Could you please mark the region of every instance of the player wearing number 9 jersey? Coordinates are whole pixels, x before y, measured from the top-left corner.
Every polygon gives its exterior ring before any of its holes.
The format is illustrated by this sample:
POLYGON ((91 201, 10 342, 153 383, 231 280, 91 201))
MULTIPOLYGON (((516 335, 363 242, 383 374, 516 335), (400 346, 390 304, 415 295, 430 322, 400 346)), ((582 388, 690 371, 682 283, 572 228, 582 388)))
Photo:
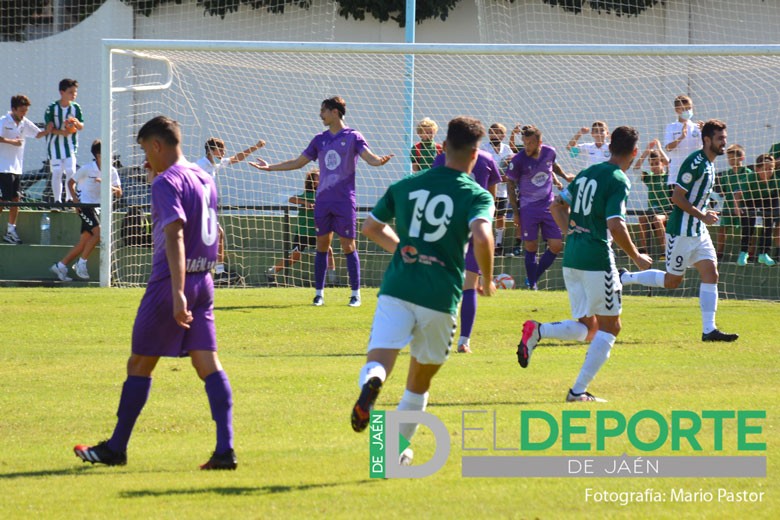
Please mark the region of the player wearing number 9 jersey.
MULTIPOLYGON (((481 123, 473 118, 460 117, 450 121, 444 147, 446 158, 445 166, 433 168, 417 175, 410 176, 390 186, 364 223, 362 233, 393 255, 382 282, 368 346, 367 362, 360 373, 361 394, 352 411, 352 428, 359 432, 367 427, 371 410, 383 383, 393 367, 399 351, 409 343, 411 358, 406 390, 398 406, 399 410, 424 410, 431 380, 448 356, 455 329, 457 309, 464 280, 464 251, 471 233, 477 262, 485 276, 484 295, 491 296, 496 290, 492 282, 493 258, 492 220, 494 211, 493 197, 469 176, 477 158, 479 141, 486 133, 481 123), (388 224, 395 219, 395 232, 388 224)), ((400 433, 409 441, 417 428, 416 424, 401 424, 400 433)))
POLYGON ((609 147, 611 155, 610 161, 591 166, 578 174, 570 185, 553 201, 550 210, 558 225, 567 235, 564 253, 563 274, 570 301, 572 320, 542 324, 531 320, 525 322, 517 354, 519 364, 524 368, 528 366, 532 352, 541 338, 554 338, 567 340, 590 341, 585 360, 575 383, 569 390, 565 401, 604 401, 587 392, 588 387, 608 358, 621 328, 621 286, 611 246, 613 239, 641 269, 647 269, 653 261, 646 255, 640 254, 631 239, 625 222, 626 206, 630 184, 624 172, 632 164, 637 152, 638 133, 634 128, 622 126, 614 131, 609 147))
POLYGON ((154 242, 152 273, 138 311, 132 334, 132 353, 127 365, 127 378, 124 384, 117 413, 117 424, 111 439, 94 446, 77 445, 73 450, 84 462, 125 465, 127 445, 136 420, 146 403, 151 387, 151 375, 160 357, 176 357, 189 356, 198 375, 204 381, 213 419, 217 427, 217 440, 214 454, 200 469, 235 469, 237 464, 233 446, 232 413, 232 390, 218 358, 213 308, 214 292, 210 271, 216 262, 218 233, 216 187, 212 178, 198 166, 185 160, 180 149, 181 135, 178 123, 161 115, 147 122, 140 130, 137 139, 145 153, 152 180, 151 198, 154 242))

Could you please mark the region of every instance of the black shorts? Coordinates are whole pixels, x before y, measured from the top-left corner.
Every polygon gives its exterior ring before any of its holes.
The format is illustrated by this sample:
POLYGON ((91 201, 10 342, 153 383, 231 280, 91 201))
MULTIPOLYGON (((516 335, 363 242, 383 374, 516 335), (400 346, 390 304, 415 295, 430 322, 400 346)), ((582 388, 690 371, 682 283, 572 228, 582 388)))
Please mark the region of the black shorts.
POLYGON ((100 209, 98 208, 86 207, 80 209, 79 215, 81 219, 81 233, 88 233, 92 234, 93 229, 100 225, 99 217, 100 209))
POLYGON ((496 197, 495 203, 496 207, 496 217, 503 217, 507 215, 509 205, 507 197, 496 197))
POLYGON ((0 173, 0 200, 9 201, 21 196, 20 187, 21 175, 18 175, 10 173, 0 173))
POLYGON ((296 251, 303 252, 309 247, 316 247, 316 236, 305 236, 295 235, 293 238, 291 251, 296 251))

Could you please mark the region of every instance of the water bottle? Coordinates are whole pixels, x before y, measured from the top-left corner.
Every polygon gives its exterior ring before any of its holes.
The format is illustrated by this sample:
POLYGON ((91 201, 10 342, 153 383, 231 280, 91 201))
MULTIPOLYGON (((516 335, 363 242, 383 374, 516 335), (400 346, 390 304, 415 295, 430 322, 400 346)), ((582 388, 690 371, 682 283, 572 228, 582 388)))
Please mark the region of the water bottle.
POLYGON ((40 245, 50 245, 51 239, 50 230, 51 224, 50 217, 48 212, 44 212, 41 217, 40 226, 41 235, 40 240, 40 245))

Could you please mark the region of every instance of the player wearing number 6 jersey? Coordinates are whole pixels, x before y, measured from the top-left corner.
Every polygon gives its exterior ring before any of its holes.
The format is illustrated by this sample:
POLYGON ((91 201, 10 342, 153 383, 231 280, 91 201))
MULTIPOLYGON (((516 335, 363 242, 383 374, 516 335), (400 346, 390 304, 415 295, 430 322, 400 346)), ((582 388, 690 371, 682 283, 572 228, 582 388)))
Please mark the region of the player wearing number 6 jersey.
POLYGON ((543 324, 529 320, 524 323, 521 340, 517 353, 519 364, 524 368, 528 366, 531 355, 539 340, 546 337, 590 342, 584 363, 574 384, 567 394, 566 401, 604 401, 587 392, 587 388, 607 359, 620 331, 621 287, 611 245, 613 239, 641 269, 649 268, 652 262, 647 255, 639 253, 631 239, 625 222, 626 206, 630 184, 624 172, 629 168, 637 154, 638 132, 631 127, 621 126, 614 131, 609 147, 611 159, 583 170, 561 194, 557 196, 550 207, 551 212, 561 230, 567 235, 563 263, 564 280, 569 296, 573 320, 543 324))
POLYGON ((727 140, 726 123, 712 118, 704 124, 701 131, 703 148, 689 155, 680 167, 672 198, 674 206, 666 226, 666 271, 650 270, 640 273, 621 272, 621 280, 624 285, 635 284, 673 289, 681 284, 686 268, 693 266, 699 271, 701 278, 699 298, 702 318, 702 341, 719 341, 732 342, 739 338, 737 334, 720 332, 716 326, 715 318, 718 300, 718 280, 717 255, 706 226, 718 222, 718 214, 708 209, 709 198, 715 181, 715 169, 713 163, 716 157, 724 154, 727 140))
MULTIPOLYGON (((444 145, 446 164, 406 178, 390 186, 363 224, 362 233, 393 255, 382 282, 368 346, 367 362, 360 372, 359 383, 361 393, 352 410, 352 428, 359 433, 367 427, 373 405, 386 378, 392 370, 400 350, 409 343, 411 358, 405 391, 398 406, 399 410, 425 410, 431 380, 448 356, 456 325, 456 316, 464 279, 464 249, 472 233, 474 254, 481 271, 486 274, 482 295, 491 296, 496 291, 492 281, 493 259, 492 221, 494 210, 493 197, 469 176, 478 156, 478 145, 485 132, 481 123, 474 118, 460 117, 450 121, 444 145), (395 232, 388 224, 395 219, 395 232)), ((417 424, 402 424, 400 432, 408 441, 415 434, 417 424)), ((411 459, 406 451, 402 461, 411 459)))
POLYGON ((77 456, 86 462, 119 465, 127 464, 126 450, 134 425, 146 402, 151 388, 151 375, 160 357, 189 357, 199 377, 204 381, 213 419, 216 423, 217 442, 213 456, 200 469, 235 469, 237 464, 233 446, 232 413, 232 390, 218 358, 213 308, 214 289, 210 271, 216 262, 218 233, 217 214, 217 194, 214 180, 198 166, 185 160, 180 149, 181 135, 178 122, 159 115, 146 123, 139 131, 137 141, 145 152, 152 182, 151 195, 154 247, 151 276, 137 314, 132 336, 132 353, 127 365, 127 378, 124 384, 117 413, 118 422, 111 438, 94 446, 77 445, 74 449, 77 456))

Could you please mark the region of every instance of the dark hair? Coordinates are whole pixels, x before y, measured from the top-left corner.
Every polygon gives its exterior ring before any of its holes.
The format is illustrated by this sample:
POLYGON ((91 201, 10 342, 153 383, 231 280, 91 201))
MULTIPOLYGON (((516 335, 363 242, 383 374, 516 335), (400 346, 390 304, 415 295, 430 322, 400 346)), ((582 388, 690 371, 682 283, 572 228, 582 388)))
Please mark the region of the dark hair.
POLYGON ((206 141, 205 146, 205 153, 207 154, 214 150, 218 149, 225 151, 225 145, 223 140, 218 138, 214 138, 212 137, 206 141))
POLYGON ((522 127, 520 132, 523 137, 531 137, 535 136, 538 138, 542 138, 542 132, 538 128, 533 125, 526 125, 522 127))
POLYGON ((721 131, 726 130, 727 127, 725 122, 715 119, 711 119, 705 122, 701 130, 702 142, 703 142, 705 137, 713 138, 716 131, 721 131))
POLYGON ((165 143, 172 146, 176 146, 180 144, 181 138, 180 127, 178 122, 162 115, 154 118, 146 122, 139 131, 137 137, 137 142, 152 137, 156 137, 160 139, 165 143))
POLYGON ((91 147, 91 152, 93 156, 93 157, 97 158, 97 155, 101 154, 101 139, 97 139, 92 142, 91 147))
POLYGON ((776 162, 772 154, 771 154, 765 153, 767 154, 762 154, 757 157, 755 163, 756 161, 756 166, 761 165, 767 163, 772 164, 774 167, 775 162, 776 162))
POLYGON ((461 116, 451 120, 448 125, 446 141, 448 150, 453 152, 464 151, 476 148, 479 140, 483 138, 485 134, 485 129, 481 122, 474 118, 465 116, 461 116))
POLYGON ((624 156, 629 155, 635 150, 639 137, 639 133, 635 128, 628 126, 619 126, 612 132, 609 147, 610 152, 614 156, 624 156))
POLYGON ((335 96, 330 98, 323 100, 322 104, 326 109, 331 110, 338 110, 342 119, 346 113, 346 102, 341 96, 335 96))
POLYGON ((64 78, 66 79, 62 79, 59 83, 59 91, 65 91, 72 87, 77 87, 78 89, 78 81, 74 79, 64 78))
POLYGON ((305 179, 304 190, 306 192, 315 192, 318 184, 319 184, 319 173, 320 173, 318 168, 314 168, 308 172, 305 179), (315 176, 317 179, 316 184, 314 180, 315 176))
POLYGON ((648 155, 649 159, 653 160, 656 159, 660 159, 660 157, 661 157, 659 152, 655 150, 652 150, 648 155))
POLYGON ((30 107, 31 103, 28 97, 24 95, 19 94, 11 98, 11 108, 13 109, 25 106, 30 107))

